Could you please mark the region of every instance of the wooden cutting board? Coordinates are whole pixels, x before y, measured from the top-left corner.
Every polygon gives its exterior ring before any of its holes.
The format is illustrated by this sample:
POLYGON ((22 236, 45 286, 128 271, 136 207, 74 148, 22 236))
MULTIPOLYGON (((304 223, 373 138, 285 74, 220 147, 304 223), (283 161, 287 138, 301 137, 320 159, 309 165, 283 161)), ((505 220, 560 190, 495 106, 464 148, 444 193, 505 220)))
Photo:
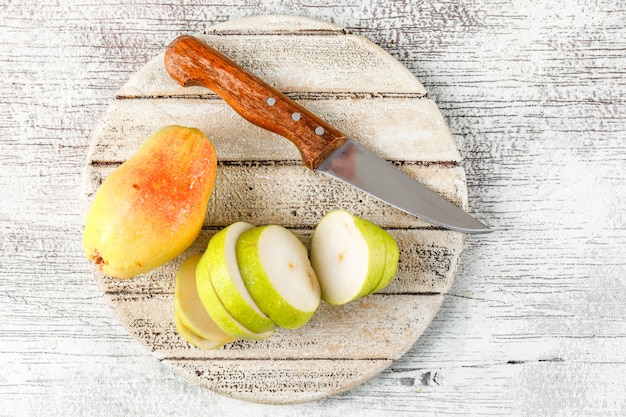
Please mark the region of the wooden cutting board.
MULTIPOLYGON (((219 158, 218 175, 202 232, 195 244, 172 262, 152 272, 126 281, 114 280, 94 270, 95 279, 122 325, 159 360, 199 385, 230 397, 254 402, 283 404, 308 401, 345 391, 377 375, 410 348, 431 322, 454 278, 466 235, 433 227, 332 179, 302 167, 297 149, 288 141, 247 123, 212 92, 199 87, 183 88, 170 79, 164 68, 162 53, 146 64, 121 89, 94 132, 84 177, 83 220, 97 188, 108 174, 129 157, 151 133, 166 125, 176 124, 200 128, 213 141, 219 158), (400 247, 400 264, 395 280, 385 290, 338 308, 323 303, 311 322, 297 331, 279 330, 266 341, 237 341, 215 351, 203 351, 188 344, 175 330, 173 297, 176 269, 190 255, 202 253, 213 233, 240 219, 257 225, 279 224, 291 229, 308 246, 312 231, 325 212, 340 207, 388 229, 400 247)), ((457 147, 440 112, 418 80, 396 60, 374 44, 338 26, 301 17, 263 16, 223 23, 198 36, 248 70, 263 79, 461 207, 467 208, 466 182, 457 147)))

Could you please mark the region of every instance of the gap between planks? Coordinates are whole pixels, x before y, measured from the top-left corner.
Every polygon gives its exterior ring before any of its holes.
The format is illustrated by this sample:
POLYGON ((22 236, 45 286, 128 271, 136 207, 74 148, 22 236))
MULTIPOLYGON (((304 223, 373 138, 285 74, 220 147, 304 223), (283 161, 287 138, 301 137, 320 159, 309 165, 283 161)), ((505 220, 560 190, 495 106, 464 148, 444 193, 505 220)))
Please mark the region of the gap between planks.
POLYGON ((257 29, 248 31, 242 30, 211 30, 202 32, 203 35, 228 36, 236 36, 240 37, 249 36, 316 36, 320 35, 329 36, 354 35, 348 28, 339 28, 337 29, 313 29, 291 30, 278 30, 274 29, 262 30, 257 29))
MULTIPOLYGON (((308 100, 312 101, 319 100, 328 100, 332 99, 337 100, 362 99, 414 99, 418 100, 423 99, 428 99, 428 93, 410 92, 389 92, 381 91, 361 92, 329 91, 321 92, 299 91, 283 91, 282 94, 295 101, 300 100, 308 100)), ((131 95, 117 95, 114 99, 121 100, 146 100, 189 99, 196 99, 217 100, 222 98, 214 93, 208 92, 203 94, 151 94, 131 95)))
POLYGON ((350 362, 377 361, 393 361, 394 358, 385 357, 355 358, 327 357, 280 357, 268 359, 252 357, 212 357, 209 359, 202 357, 169 356, 168 356, 156 358, 160 361, 174 361, 197 362, 204 362, 208 360, 215 361, 265 361, 279 362, 280 361, 308 362, 325 361, 350 362))
MULTIPOLYGON (((302 160, 293 160, 289 159, 279 160, 242 160, 238 159, 236 160, 222 159, 218 161, 218 167, 258 167, 289 166, 302 166, 302 160)), ((394 160, 385 160, 390 164, 396 167, 404 166, 409 167, 425 167, 438 166, 446 168, 452 168, 461 166, 458 161, 445 160, 437 161, 416 161, 394 160)), ((126 161, 120 160, 103 160, 95 159, 87 162, 94 168, 107 167, 117 167, 126 161)))
MULTIPOLYGON (((148 298, 152 296, 167 295, 173 295, 175 290, 166 290, 161 288, 148 294, 144 291, 136 290, 102 290, 103 294, 115 296, 135 296, 139 299, 148 298)), ((375 293, 367 296, 378 296, 382 297, 393 296, 425 296, 448 295, 448 293, 441 291, 418 291, 414 292, 408 291, 399 291, 397 292, 375 293)))

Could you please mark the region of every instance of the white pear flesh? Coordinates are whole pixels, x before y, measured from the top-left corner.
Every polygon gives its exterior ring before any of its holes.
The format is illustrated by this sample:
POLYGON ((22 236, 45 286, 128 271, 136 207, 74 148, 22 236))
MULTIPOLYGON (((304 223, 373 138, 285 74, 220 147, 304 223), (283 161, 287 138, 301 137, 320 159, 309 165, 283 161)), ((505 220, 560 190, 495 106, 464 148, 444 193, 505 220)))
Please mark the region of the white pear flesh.
POLYGON ((260 333, 274 329, 276 325, 261 311, 252 298, 241 277, 237 261, 236 247, 238 239, 242 233, 255 227, 254 225, 244 222, 236 222, 218 232, 211 239, 203 256, 208 257, 207 263, 208 273, 214 289, 225 308, 231 316, 252 332, 260 333))
POLYGON ((197 292, 196 281, 196 271, 197 265, 200 259, 200 255, 190 257, 178 269, 176 276, 174 300, 175 302, 175 317, 177 330, 182 337, 195 346, 204 349, 216 349, 233 340, 233 338, 222 331, 211 318, 202 304, 197 292))
POLYGON ((176 311, 175 316, 175 326, 180 336, 195 347, 206 350, 214 350, 224 346, 225 343, 217 342, 219 341, 205 339, 198 335, 186 326, 184 324, 179 316, 179 315, 176 311))
POLYGON ((208 264, 211 259, 203 254, 197 265, 196 274, 196 283, 200 299, 202 304, 211 318, 215 323, 223 332, 236 339, 253 340, 260 340, 268 338, 273 334, 274 330, 258 333, 247 328, 233 317, 225 308, 215 291, 208 272, 209 271, 208 264))
POLYGON ((309 321, 319 306, 320 300, 320 290, 318 281, 310 262, 306 248, 293 233, 281 226, 275 225, 267 225, 248 230, 239 237, 237 244, 237 256, 240 272, 244 282, 253 299, 262 311, 279 326, 290 329, 300 328, 309 321))
POLYGON ((311 239, 311 261, 318 278, 321 289, 321 298, 329 304, 342 305, 380 289, 391 281, 395 275, 393 250, 397 251, 397 244, 386 231, 371 222, 353 215, 343 210, 335 210, 326 214, 318 224, 311 239), (389 248, 390 254, 386 254, 389 248), (383 286, 378 285, 385 282, 383 286))

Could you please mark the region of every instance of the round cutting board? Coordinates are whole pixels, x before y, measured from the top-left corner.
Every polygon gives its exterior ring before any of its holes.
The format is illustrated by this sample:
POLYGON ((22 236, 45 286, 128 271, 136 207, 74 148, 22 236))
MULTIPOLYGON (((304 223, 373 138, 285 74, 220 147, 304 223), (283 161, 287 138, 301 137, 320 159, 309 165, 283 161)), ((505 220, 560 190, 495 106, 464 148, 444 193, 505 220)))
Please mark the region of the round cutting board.
MULTIPOLYGON (((146 64, 121 89, 94 132, 84 178, 83 220, 98 186, 116 167, 129 158, 149 135, 164 125, 177 124, 201 129, 215 145, 219 162, 216 182, 202 232, 196 242, 177 259, 149 273, 124 281, 107 277, 94 269, 95 279, 122 325, 159 360, 198 385, 230 397, 261 403, 292 403, 308 401, 345 391, 377 375, 410 348, 431 322, 454 278, 466 235, 431 226, 330 178, 302 167, 296 147, 285 139, 247 123, 213 92, 199 87, 181 88, 165 72, 162 53, 146 64), (261 341, 236 341, 214 351, 201 350, 188 344, 175 330, 173 297, 176 270, 188 256, 202 253, 213 233, 238 220, 258 225, 279 224, 291 229, 308 247, 313 228, 325 213, 336 208, 345 209, 388 230, 400 247, 400 263, 395 279, 385 290, 340 307, 323 304, 308 324, 296 331, 280 329, 269 339, 261 341)), ((393 57, 369 41, 338 26, 302 17, 262 16, 219 24, 199 36, 212 46, 270 84, 462 208, 467 206, 466 181, 456 146, 443 117, 418 80, 393 57)))

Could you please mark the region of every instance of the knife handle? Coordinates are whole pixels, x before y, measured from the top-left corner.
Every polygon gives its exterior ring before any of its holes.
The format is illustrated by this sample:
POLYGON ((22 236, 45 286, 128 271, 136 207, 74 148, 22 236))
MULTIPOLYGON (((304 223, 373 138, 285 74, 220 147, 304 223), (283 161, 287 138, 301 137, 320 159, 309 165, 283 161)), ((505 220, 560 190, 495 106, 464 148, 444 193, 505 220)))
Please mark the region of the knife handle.
POLYGON ((175 39, 166 49, 164 59, 165 67, 172 78, 182 86, 203 86, 213 91, 221 97, 238 113, 253 124, 283 136, 295 144, 300 152, 304 165, 312 169, 316 168, 329 154, 343 144, 348 137, 268 84, 248 72, 201 40, 192 36, 184 35, 175 39))

